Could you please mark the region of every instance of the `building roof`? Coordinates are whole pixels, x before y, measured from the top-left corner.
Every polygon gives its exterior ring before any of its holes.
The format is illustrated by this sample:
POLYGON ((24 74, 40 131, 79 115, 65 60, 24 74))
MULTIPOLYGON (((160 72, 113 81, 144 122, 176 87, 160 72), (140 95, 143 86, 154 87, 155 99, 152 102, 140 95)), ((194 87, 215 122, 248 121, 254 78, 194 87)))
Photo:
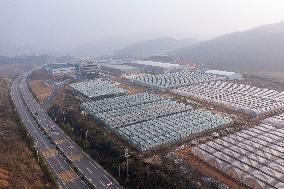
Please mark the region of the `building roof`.
POLYGON ((177 67, 181 66, 178 64, 174 64, 161 62, 147 61, 138 60, 136 61, 132 62, 137 64, 144 65, 149 65, 153 66, 167 68, 173 67, 177 67))
POLYGON ((235 74, 235 72, 231 72, 216 70, 208 70, 204 72, 206 73, 218 75, 227 76, 228 77, 235 74))
POLYGON ((139 68, 131 66, 125 65, 123 65, 119 64, 121 65, 117 64, 108 64, 103 66, 108 67, 121 70, 128 70, 137 69, 139 68))
POLYGON ((75 67, 75 65, 68 63, 54 63, 53 64, 49 64, 45 65, 52 69, 64 68, 75 67))

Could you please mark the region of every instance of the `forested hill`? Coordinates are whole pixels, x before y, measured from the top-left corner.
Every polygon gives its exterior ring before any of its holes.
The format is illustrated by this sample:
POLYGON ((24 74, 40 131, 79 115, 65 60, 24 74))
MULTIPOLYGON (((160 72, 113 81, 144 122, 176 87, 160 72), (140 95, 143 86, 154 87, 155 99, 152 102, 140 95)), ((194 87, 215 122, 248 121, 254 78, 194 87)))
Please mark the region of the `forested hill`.
POLYGON ((215 66, 216 65, 227 69, 252 70, 277 70, 281 69, 284 70, 284 22, 280 22, 280 23, 268 25, 264 25, 259 27, 244 31, 225 35, 206 41, 199 43, 195 45, 177 50, 170 53, 172 55, 193 61, 193 62, 202 63, 215 66))

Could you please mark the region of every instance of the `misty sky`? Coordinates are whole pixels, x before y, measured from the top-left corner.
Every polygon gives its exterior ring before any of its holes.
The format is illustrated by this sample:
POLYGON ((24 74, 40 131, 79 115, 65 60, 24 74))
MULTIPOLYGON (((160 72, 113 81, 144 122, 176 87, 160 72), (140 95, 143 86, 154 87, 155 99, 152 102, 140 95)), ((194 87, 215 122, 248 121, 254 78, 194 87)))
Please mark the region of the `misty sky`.
POLYGON ((172 36, 178 38, 184 38, 188 37, 192 38, 207 39, 229 32, 246 29, 264 24, 274 23, 284 20, 284 0, 0 0, 0 42, 7 42, 25 44, 39 46, 45 48, 63 48, 68 46, 72 47, 102 38, 131 34, 135 34, 153 36, 172 36))

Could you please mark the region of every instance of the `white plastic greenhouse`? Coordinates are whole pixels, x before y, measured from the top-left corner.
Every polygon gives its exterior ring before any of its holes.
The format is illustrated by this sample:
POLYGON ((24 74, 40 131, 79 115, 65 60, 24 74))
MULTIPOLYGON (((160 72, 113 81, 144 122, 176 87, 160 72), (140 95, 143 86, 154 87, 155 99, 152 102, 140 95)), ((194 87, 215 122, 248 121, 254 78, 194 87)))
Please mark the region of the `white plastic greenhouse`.
POLYGON ((84 96, 90 98, 97 98, 107 96, 122 94, 126 94, 129 93, 125 90, 116 86, 108 81, 96 80, 87 80, 89 81, 85 81, 71 84, 70 86, 77 92, 78 92, 84 96))
POLYGON ((227 79, 226 77, 212 74, 208 74, 195 72, 178 72, 174 73, 163 74, 149 75, 151 74, 141 76, 137 76, 133 78, 131 78, 132 82, 133 82, 140 85, 151 87, 157 89, 168 89, 176 87, 186 86, 192 84, 200 83, 205 82, 219 80, 223 80, 227 79))
POLYGON ((265 123, 264 123, 256 127, 238 132, 219 139, 217 139, 193 148, 192 153, 206 162, 228 175, 236 179, 253 188, 258 188, 262 189, 271 188, 282 188, 284 180, 284 129, 265 123))
POLYGON ((93 115, 101 112, 105 112, 109 111, 126 107, 135 106, 141 104, 145 104, 151 102, 159 101, 163 99, 162 98, 156 95, 149 93, 144 92, 146 93, 142 93, 127 95, 111 98, 106 98, 102 100, 98 100, 94 101, 94 100, 89 101, 82 104, 82 108, 86 111, 93 115))
POLYGON ((178 95, 191 97, 195 99, 218 105, 219 106, 226 107, 233 110, 255 117, 267 114, 275 111, 284 109, 284 92, 279 92, 274 90, 270 90, 262 88, 253 87, 249 85, 238 84, 230 82, 220 81, 209 82, 201 83, 196 85, 192 85, 185 87, 181 87, 177 89, 172 89, 171 92, 178 95))
POLYGON ((229 118, 218 115, 213 114, 204 110, 192 110, 187 111, 147 121, 124 127, 120 128, 118 132, 121 136, 131 144, 138 149, 143 150, 147 150, 155 147, 182 139, 192 135, 200 133, 204 131, 216 128, 227 124, 231 124, 233 121, 229 118))

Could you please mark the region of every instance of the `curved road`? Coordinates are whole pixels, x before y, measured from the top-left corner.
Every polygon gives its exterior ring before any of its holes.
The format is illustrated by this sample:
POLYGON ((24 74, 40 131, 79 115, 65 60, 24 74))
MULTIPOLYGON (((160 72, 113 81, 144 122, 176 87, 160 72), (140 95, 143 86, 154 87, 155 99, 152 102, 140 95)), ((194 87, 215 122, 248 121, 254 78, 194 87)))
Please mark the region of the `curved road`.
POLYGON ((18 77, 13 83, 11 89, 11 97, 16 109, 18 112, 21 119, 27 130, 28 134, 32 137, 35 142, 35 147, 42 156, 45 162, 51 171, 52 171, 53 175, 57 177, 57 181, 59 188, 70 189, 85 188, 89 188, 80 178, 80 177, 72 168, 62 155, 58 153, 53 144, 48 140, 44 134, 40 129, 32 116, 25 105, 24 101, 21 97, 19 87, 20 78, 18 77))
POLYGON ((89 184, 98 189, 102 189, 111 188, 120 189, 122 188, 116 180, 111 176, 99 165, 91 158, 76 144, 60 129, 41 107, 36 101, 33 97, 28 87, 27 80, 28 73, 24 73, 19 86, 23 98, 29 110, 33 115, 39 125, 52 142, 64 156, 73 166, 75 170, 76 170, 87 180, 89 184))

